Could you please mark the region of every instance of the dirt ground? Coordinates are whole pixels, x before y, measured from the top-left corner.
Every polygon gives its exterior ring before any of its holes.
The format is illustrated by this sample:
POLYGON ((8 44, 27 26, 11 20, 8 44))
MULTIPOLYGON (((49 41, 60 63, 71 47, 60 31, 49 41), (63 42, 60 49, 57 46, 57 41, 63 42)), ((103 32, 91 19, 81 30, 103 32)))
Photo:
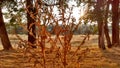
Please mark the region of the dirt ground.
MULTIPOLYGON (((104 51, 99 49, 97 46, 97 36, 95 35, 90 37, 90 39, 86 41, 86 43, 81 47, 81 51, 80 49, 77 54, 75 54, 74 58, 68 58, 70 57, 76 52, 73 51, 75 51, 77 47, 80 43, 82 40, 84 36, 77 35, 79 36, 73 36, 73 38, 71 42, 72 46, 72 50, 68 53, 69 55, 67 56, 68 60, 67 59, 67 64, 68 64, 66 68, 120 68, 120 48, 118 47, 113 47, 112 49, 108 49, 108 48, 105 50, 104 51), (89 52, 87 52, 85 56, 81 59, 83 60, 79 60, 79 62, 76 62, 79 57, 81 57, 81 54, 78 54, 85 50, 85 48, 89 48, 89 52)), ((41 65, 42 61, 40 58, 42 57, 38 57, 39 61, 41 61, 41 63, 39 63, 34 67, 34 59, 33 59, 29 62, 28 56, 26 55, 24 55, 24 51, 17 49, 16 48, 17 41, 15 37, 14 39, 13 36, 9 36, 12 42, 13 46, 15 49, 16 50, 4 51, 1 50, 0 53, 0 68, 38 68, 43 68, 42 63, 41 65)), ((53 58, 55 53, 51 54, 46 52, 46 68, 64 68, 61 62, 62 61, 58 61, 60 60, 56 58, 53 58), (52 62, 50 61, 54 61, 54 63, 52 62)), ((0 46, 0 50, 1 48, 2 50, 2 46, 0 46)), ((25 36, 20 36, 23 37, 25 36)))

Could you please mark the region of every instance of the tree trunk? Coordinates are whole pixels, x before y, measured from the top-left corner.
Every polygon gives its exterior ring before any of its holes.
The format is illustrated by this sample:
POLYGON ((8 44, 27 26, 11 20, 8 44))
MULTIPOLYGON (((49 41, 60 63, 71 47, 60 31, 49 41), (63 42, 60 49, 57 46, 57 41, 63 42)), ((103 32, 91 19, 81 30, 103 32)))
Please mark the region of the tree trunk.
MULTIPOLYGON (((27 22, 28 22, 27 27, 29 32, 28 32, 28 42, 29 42, 33 44, 34 44, 36 39, 35 37, 36 36, 36 33, 35 33, 36 31, 35 31, 35 24, 34 24, 35 20, 34 20, 35 18, 34 19, 31 17, 31 14, 34 14, 35 13, 35 10, 33 6, 33 0, 27 0, 26 8, 27 7, 28 11, 27 11, 27 22), (31 35, 32 32, 32 35, 31 35), (33 25, 32 24, 33 24, 33 25), (31 25, 32 25, 32 26, 31 25)), ((35 46, 32 47, 34 48, 35 46)))
POLYGON ((9 39, 7 33, 5 26, 5 24, 3 20, 2 12, 2 8, 0 6, 0 36, 3 47, 4 50, 8 50, 12 49, 12 47, 9 39))
POLYGON ((116 45, 115 46, 119 44, 119 10, 118 12, 119 6, 119 0, 113 0, 112 5, 112 15, 113 13, 112 18, 112 45, 116 45))
POLYGON ((107 42, 107 47, 109 48, 113 47, 112 46, 110 39, 108 26, 107 23, 109 22, 107 21, 108 17, 109 6, 110 0, 108 0, 107 7, 106 7, 105 20, 105 24, 104 29, 106 30, 104 30, 107 42))
POLYGON ((101 9, 100 9, 102 5, 103 0, 97 0, 96 10, 97 12, 98 18, 97 23, 98 21, 98 36, 99 34, 98 40, 98 44, 99 48, 104 50, 105 48, 106 50, 104 40, 104 25, 102 16, 101 9))
POLYGON ((107 47, 109 48, 113 47, 112 46, 110 39, 108 27, 107 22, 105 22, 105 24, 104 29, 106 30, 104 30, 107 42, 107 47))
POLYGON ((104 23, 100 21, 98 23, 98 27, 99 33, 98 42, 99 48, 103 49, 103 50, 107 48, 105 48, 104 37, 104 23))

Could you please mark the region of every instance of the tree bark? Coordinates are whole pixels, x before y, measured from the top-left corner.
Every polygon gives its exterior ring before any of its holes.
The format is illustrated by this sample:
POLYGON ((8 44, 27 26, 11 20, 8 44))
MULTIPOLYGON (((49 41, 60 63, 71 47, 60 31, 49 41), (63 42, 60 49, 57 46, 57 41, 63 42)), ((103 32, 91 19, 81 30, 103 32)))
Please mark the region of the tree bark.
POLYGON ((119 8, 119 0, 113 0, 112 3, 112 15, 113 13, 112 18, 112 45, 114 46, 115 44, 115 46, 119 44, 119 10, 118 12, 119 8))
POLYGON ((105 24, 104 29, 106 30, 104 30, 107 42, 107 47, 110 48, 112 47, 112 42, 111 44, 109 33, 107 22, 105 22, 105 24))
MULTIPOLYGON (((28 32, 28 42, 30 42, 31 43, 34 44, 36 39, 35 39, 36 33, 35 32, 37 32, 35 31, 35 24, 34 24, 35 20, 31 17, 31 14, 34 14, 35 13, 35 10, 33 6, 33 0, 27 0, 26 8, 27 7, 28 11, 27 11, 27 22, 29 22, 27 23, 27 28, 29 32, 28 32), (33 34, 31 35, 31 33, 33 34), (33 24, 33 25, 32 24, 33 24), (32 26, 31 25, 32 25, 32 26)), ((35 46, 33 46, 34 48, 35 46)))
POLYGON ((109 6, 110 0, 108 0, 106 9, 105 18, 105 24, 104 29, 106 30, 104 30, 107 42, 107 47, 110 48, 112 47, 112 45, 109 34, 108 24, 106 23, 108 23, 107 18, 108 20, 108 16, 109 6))
POLYGON ((7 33, 5 26, 5 24, 3 20, 2 12, 2 8, 0 6, 0 36, 3 47, 4 50, 8 50, 12 49, 12 47, 9 39, 7 33))
POLYGON ((98 21, 98 36, 99 34, 98 39, 98 44, 99 48, 105 50, 103 49, 107 49, 105 48, 104 37, 104 24, 101 11, 101 8, 103 0, 97 0, 96 10, 97 12, 98 18, 97 23, 98 21))

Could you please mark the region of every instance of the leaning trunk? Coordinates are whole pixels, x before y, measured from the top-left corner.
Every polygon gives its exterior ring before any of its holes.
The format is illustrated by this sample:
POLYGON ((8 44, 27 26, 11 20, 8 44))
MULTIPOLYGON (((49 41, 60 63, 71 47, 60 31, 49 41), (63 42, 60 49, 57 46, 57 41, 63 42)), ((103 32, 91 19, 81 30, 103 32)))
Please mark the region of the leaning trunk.
POLYGON ((105 22, 105 27, 104 25, 105 32, 104 30, 107 42, 107 47, 109 48, 113 47, 112 46, 110 39, 108 27, 107 22, 105 22))
POLYGON ((107 47, 109 48, 113 47, 112 46, 110 39, 108 26, 107 22, 108 24, 107 18, 108 20, 108 16, 109 6, 110 0, 108 0, 107 6, 106 9, 105 20, 105 24, 104 29, 106 30, 104 30, 107 42, 107 47))
POLYGON ((8 50, 12 49, 12 47, 9 39, 7 33, 5 26, 5 24, 3 20, 2 11, 1 6, 0 8, 0 36, 1 40, 4 50, 8 50))

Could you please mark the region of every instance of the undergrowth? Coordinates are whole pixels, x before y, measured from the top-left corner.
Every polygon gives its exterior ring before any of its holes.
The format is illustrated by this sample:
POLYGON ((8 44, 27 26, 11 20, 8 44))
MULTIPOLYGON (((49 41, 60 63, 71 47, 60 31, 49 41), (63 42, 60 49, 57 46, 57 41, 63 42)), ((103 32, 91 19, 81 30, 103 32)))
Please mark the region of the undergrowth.
MULTIPOLYGON (((62 2, 59 2, 58 6, 57 4, 57 8, 59 9, 59 17, 53 13, 54 8, 55 4, 46 6, 46 5, 41 2, 36 1, 35 3, 35 7, 36 11, 37 12, 33 13, 27 9, 30 7, 28 6, 24 9, 29 13, 31 18, 35 20, 35 22, 29 25, 30 32, 26 27, 26 26, 21 23, 18 22, 21 27, 23 27, 29 34, 35 38, 35 43, 32 43, 27 40, 22 39, 19 35, 16 34, 17 37, 20 41, 18 47, 18 48, 22 48, 24 52, 24 56, 27 56, 28 58, 28 62, 34 62, 34 67, 38 67, 37 66, 45 68, 51 67, 52 68, 56 68, 56 65, 59 68, 70 68, 71 64, 75 64, 74 66, 77 68, 79 68, 80 67, 79 64, 85 57, 90 50, 91 49, 87 48, 83 50, 81 50, 81 46, 84 45, 85 42, 88 37, 89 39, 89 34, 87 34, 79 45, 76 50, 72 50, 71 40, 72 40, 75 30, 77 30, 78 26, 81 25, 81 19, 78 24, 75 24, 76 22, 75 18, 72 16, 72 12, 73 8, 74 7, 68 8, 68 11, 64 10, 66 9, 64 5, 66 3, 62 2), (36 36, 34 35, 31 27, 34 26, 35 24, 36 30, 36 36), (51 30, 48 30, 47 26, 52 26, 51 30), (68 13, 68 16, 65 15, 65 13, 68 13), (33 48, 34 45, 37 48, 33 48), (59 23, 62 22, 61 24, 59 23), (42 4, 39 4, 40 3, 42 4)), ((19 22, 19 18, 18 16, 18 20, 19 22)))

